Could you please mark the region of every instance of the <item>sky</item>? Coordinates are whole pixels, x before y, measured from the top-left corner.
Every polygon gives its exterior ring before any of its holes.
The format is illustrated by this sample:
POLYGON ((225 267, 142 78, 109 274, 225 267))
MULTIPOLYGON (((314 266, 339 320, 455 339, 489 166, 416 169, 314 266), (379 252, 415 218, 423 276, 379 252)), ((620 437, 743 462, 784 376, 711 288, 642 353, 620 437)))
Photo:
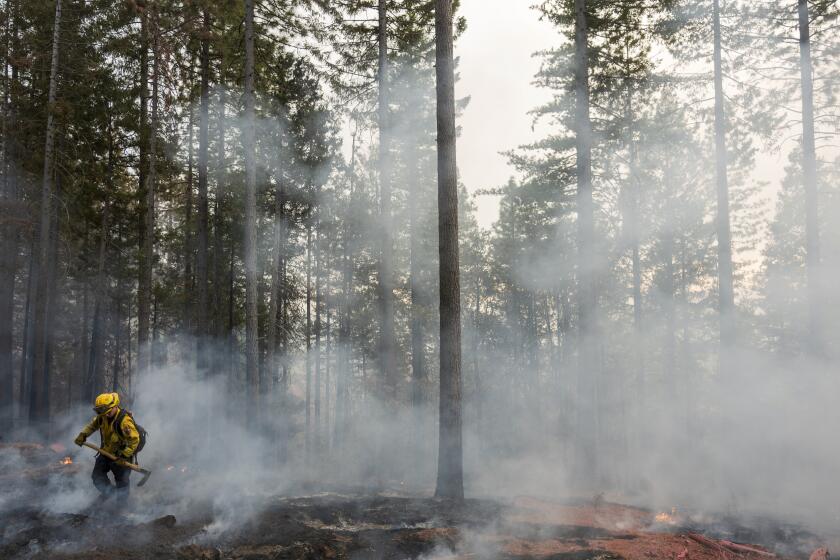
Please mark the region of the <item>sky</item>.
MULTIPOLYGON (((540 139, 545 134, 532 130, 533 119, 528 112, 548 99, 548 92, 531 84, 541 62, 532 53, 559 45, 558 29, 539 18, 539 13, 531 7, 537 0, 462 0, 459 14, 466 18, 467 30, 456 42, 455 53, 459 60, 459 80, 456 85, 457 98, 470 97, 470 103, 457 122, 462 131, 457 146, 460 178, 470 192, 500 186, 516 173, 501 152, 540 139)), ((786 159, 787 150, 760 150, 753 178, 764 183, 767 197, 772 200, 778 190, 786 159)), ((477 198, 479 224, 485 228, 491 227, 498 215, 498 198, 483 194, 477 198)), ((768 211, 772 212, 772 202, 768 211)))
MULTIPOLYGON (((546 91, 533 87, 531 83, 539 67, 539 60, 531 56, 534 52, 554 46, 560 41, 557 32, 548 22, 539 21, 539 13, 531 8, 536 0, 462 0, 459 14, 466 18, 467 30, 458 40, 455 47, 460 78, 456 86, 457 98, 470 97, 470 103, 457 123, 462 129, 458 144, 458 163, 461 180, 471 192, 504 184, 515 173, 501 152, 532 141, 539 137, 531 130, 532 117, 527 113, 549 97, 546 91)), ((491 196, 482 196, 477 199, 479 224, 486 228, 493 224, 498 214, 498 200, 491 196)))

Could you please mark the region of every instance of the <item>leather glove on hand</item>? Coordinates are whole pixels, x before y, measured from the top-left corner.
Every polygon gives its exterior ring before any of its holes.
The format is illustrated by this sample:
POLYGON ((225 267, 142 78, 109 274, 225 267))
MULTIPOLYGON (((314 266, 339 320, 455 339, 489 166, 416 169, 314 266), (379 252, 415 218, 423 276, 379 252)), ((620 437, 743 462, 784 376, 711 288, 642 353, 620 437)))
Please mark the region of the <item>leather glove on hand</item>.
POLYGON ((86 438, 83 434, 79 434, 75 439, 74 441, 76 445, 81 446, 82 446, 86 439, 86 438))

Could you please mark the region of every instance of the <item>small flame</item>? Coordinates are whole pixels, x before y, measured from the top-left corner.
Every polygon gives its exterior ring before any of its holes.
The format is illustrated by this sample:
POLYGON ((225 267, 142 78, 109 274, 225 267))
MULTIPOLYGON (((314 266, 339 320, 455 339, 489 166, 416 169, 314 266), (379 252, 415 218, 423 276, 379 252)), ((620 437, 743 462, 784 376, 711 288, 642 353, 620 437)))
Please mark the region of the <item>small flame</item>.
POLYGON ((71 457, 67 456, 60 460, 60 464, 65 465, 69 465, 73 463, 73 461, 71 457))
POLYGON ((676 525, 678 516, 676 507, 672 507, 671 512, 661 512, 656 514, 654 518, 657 523, 672 525, 676 525))

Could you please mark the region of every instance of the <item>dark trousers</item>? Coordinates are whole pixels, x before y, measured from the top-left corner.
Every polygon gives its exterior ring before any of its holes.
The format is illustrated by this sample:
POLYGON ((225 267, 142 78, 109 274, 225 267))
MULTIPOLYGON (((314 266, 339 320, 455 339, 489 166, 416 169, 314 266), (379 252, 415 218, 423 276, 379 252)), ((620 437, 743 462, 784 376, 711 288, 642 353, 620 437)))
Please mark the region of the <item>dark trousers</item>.
POLYGON ((92 479, 95 486, 105 498, 115 495, 122 500, 128 497, 130 488, 129 479, 131 469, 119 465, 115 462, 101 455, 98 455, 92 473, 92 479), (113 485, 108 477, 109 470, 114 475, 115 485, 113 485))

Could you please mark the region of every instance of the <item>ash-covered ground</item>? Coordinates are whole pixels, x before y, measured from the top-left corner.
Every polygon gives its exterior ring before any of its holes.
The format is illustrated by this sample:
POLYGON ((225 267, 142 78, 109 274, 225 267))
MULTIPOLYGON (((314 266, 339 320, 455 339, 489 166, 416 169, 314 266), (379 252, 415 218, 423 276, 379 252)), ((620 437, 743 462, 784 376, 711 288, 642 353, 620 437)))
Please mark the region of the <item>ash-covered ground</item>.
POLYGON ((745 518, 692 514, 678 510, 659 512, 612 503, 601 498, 562 501, 536 497, 493 499, 471 499, 458 503, 392 492, 374 494, 359 488, 332 488, 330 492, 315 492, 314 487, 301 486, 278 493, 266 486, 263 492, 234 498, 190 500, 175 491, 179 477, 198 476, 175 464, 154 473, 148 487, 132 489, 132 500, 125 508, 95 503, 96 490, 81 483, 88 475, 89 461, 66 462, 62 451, 32 445, 16 447, 5 445, 0 454, 6 457, 4 473, 0 477, 0 558, 7 559, 219 559, 442 559, 446 558, 505 559, 544 558, 570 560, 602 559, 753 560, 772 558, 808 558, 817 547, 832 545, 829 536, 813 534, 804 528, 767 518, 745 518))

